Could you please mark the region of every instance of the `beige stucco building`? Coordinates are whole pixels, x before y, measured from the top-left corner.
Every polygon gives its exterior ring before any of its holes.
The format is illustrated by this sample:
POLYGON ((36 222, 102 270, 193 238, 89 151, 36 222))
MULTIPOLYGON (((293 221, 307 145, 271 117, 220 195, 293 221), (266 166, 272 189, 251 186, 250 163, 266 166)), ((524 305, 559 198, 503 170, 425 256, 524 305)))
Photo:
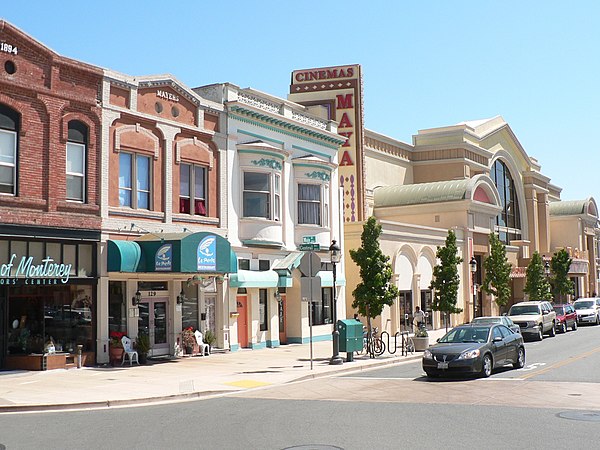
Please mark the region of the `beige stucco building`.
MULTIPOLYGON (((490 296, 480 290, 484 278, 483 263, 489 253, 489 235, 496 232, 506 245, 507 258, 512 265, 512 303, 524 298, 525 271, 532 255, 537 251, 548 261, 559 248, 566 248, 573 259, 570 275, 575 284, 575 297, 591 295, 598 290, 598 213, 594 198, 564 201, 560 198, 561 188, 552 184, 550 178, 543 173, 541 164, 525 150, 502 116, 443 127, 419 130, 410 144, 362 128, 362 107, 354 109, 350 122, 340 101, 348 96, 348 84, 335 82, 341 68, 313 69, 301 72, 319 79, 298 89, 293 79, 290 97, 300 103, 329 105, 332 117, 340 121, 340 129, 351 122, 353 135, 362 137, 351 144, 357 147, 349 159, 340 152, 341 166, 345 160, 362 182, 351 201, 364 206, 364 218, 345 213, 346 298, 348 314, 352 314, 352 292, 360 281, 358 269, 351 260, 348 250, 359 247, 364 220, 373 214, 382 225, 381 248, 389 256, 394 272, 393 281, 400 291, 400 296, 377 320, 379 326, 392 334, 409 324, 416 305, 428 313, 428 325, 435 328, 444 326, 440 314, 431 310, 432 293, 430 287, 437 247, 443 246, 449 229, 454 230, 463 262, 459 268, 461 278, 458 305, 464 312, 451 316, 451 325, 471 320, 475 316, 495 314, 502 312, 490 296), (468 264, 474 258, 477 263, 477 270, 473 275, 468 264), (318 83, 320 77, 327 77, 327 83, 318 83)), ((343 178, 340 184, 345 196, 353 191, 346 189, 343 178)), ((362 100, 360 90, 353 93, 362 100)), ((360 79, 355 85, 363 86, 360 79)))

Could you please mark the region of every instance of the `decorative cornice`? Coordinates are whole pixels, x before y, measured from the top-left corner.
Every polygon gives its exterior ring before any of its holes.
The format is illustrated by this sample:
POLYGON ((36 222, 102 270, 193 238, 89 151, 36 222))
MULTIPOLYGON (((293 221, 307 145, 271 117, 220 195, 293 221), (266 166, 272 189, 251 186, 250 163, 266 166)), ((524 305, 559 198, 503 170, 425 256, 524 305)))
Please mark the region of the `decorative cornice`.
POLYGON ((140 81, 137 89, 142 88, 169 87, 176 91, 181 95, 191 102, 196 106, 200 105, 199 99, 192 95, 185 89, 181 87, 178 83, 172 80, 164 79, 162 80, 156 80, 140 81))
POLYGON ((233 107, 232 110, 239 114, 229 113, 229 116, 242 122, 247 123, 276 132, 280 133, 332 149, 337 150, 339 146, 345 142, 346 138, 338 138, 314 131, 297 125, 293 125, 286 121, 275 119, 269 116, 260 114, 252 111, 237 107, 233 107))

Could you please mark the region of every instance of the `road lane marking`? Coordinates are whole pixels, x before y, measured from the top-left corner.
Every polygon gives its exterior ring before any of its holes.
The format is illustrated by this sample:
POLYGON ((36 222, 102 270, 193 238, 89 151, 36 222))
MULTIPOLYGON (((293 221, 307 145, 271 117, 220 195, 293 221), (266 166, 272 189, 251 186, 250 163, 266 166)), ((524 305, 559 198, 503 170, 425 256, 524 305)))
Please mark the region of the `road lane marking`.
POLYGON ((582 354, 575 356, 569 358, 569 359, 557 362, 557 363, 550 365, 538 371, 528 374, 522 376, 521 379, 528 379, 534 376, 540 375, 548 372, 553 369, 562 367, 571 363, 592 355, 595 353, 600 352, 600 347, 597 348, 582 354))
POLYGON ((545 363, 535 363, 531 364, 526 366, 526 367, 519 369, 516 370, 520 372, 525 371, 529 371, 537 369, 539 367, 544 366, 547 364, 545 363))

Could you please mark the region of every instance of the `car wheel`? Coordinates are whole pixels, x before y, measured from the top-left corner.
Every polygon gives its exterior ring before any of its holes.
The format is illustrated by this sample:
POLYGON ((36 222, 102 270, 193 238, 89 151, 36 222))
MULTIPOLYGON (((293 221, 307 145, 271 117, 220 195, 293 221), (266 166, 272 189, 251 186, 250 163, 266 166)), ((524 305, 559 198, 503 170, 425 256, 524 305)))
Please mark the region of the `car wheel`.
POLYGON ((599 325, 600 323, 600 318, 597 314, 596 319, 595 325, 599 325))
POLYGON ((567 331, 567 327, 566 322, 562 322, 561 327, 561 333, 566 333, 567 331))
POLYGON ((576 331, 578 327, 576 319, 573 323, 572 327, 572 331, 576 331))
POLYGON ((541 324, 539 327, 537 339, 538 341, 542 341, 543 339, 543 330, 541 326, 541 324))
POLYGON ((554 337, 556 335, 555 326, 554 322, 553 322, 550 330, 549 331, 549 335, 550 337, 554 337))
POLYGON ((492 372, 493 364, 492 358, 489 354, 485 354, 483 358, 482 365, 481 375, 486 378, 490 376, 492 372))
POLYGON ((519 369, 524 367, 525 365, 525 351, 523 347, 519 347, 517 355, 517 359, 513 366, 515 369, 519 369))

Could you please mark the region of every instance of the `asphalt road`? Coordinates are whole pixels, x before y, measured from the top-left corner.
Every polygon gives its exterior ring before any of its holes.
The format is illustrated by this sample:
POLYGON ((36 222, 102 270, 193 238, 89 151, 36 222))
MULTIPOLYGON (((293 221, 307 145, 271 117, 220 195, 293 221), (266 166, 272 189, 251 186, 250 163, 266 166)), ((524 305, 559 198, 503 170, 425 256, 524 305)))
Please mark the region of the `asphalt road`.
MULTIPOLYGON (((540 381, 575 382, 600 383, 600 326, 581 326, 575 331, 569 331, 565 334, 558 334, 554 337, 545 336, 542 341, 525 342, 526 358, 526 366, 522 369, 514 370, 509 366, 495 371, 490 378, 495 379, 530 379, 540 381)), ((419 361, 352 375, 349 377, 401 378, 414 379, 425 376, 419 361)))
POLYGON ((600 327, 584 327, 575 332, 526 344, 527 366, 522 370, 500 370, 487 379, 430 381, 423 376, 419 361, 407 362, 391 367, 340 377, 330 377, 253 390, 234 395, 187 402, 104 410, 0 415, 0 449, 129 449, 289 449, 411 449, 451 447, 497 449, 509 447, 546 448, 594 448, 600 436, 600 375, 600 327))

